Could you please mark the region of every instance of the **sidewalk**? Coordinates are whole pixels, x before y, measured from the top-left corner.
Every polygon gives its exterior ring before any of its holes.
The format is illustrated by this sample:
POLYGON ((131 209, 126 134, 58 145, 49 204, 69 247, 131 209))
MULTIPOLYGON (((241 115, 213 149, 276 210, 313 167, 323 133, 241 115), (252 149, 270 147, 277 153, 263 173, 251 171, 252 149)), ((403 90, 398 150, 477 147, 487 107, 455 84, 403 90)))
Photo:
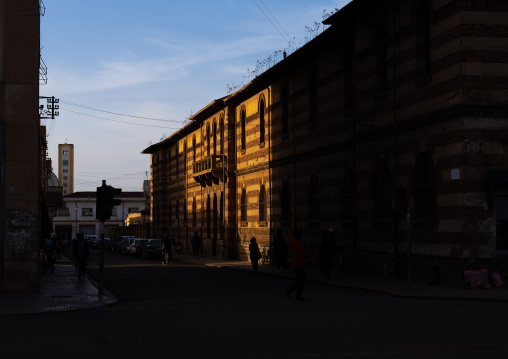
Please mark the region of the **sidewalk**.
MULTIPOLYGON (((428 285, 421 283, 412 283, 411 288, 407 281, 394 282, 390 281, 382 281, 378 278, 352 275, 346 276, 337 272, 332 272, 331 279, 327 279, 320 273, 318 269, 306 268, 306 280, 318 282, 336 286, 367 291, 380 294, 409 298, 418 299, 453 300, 470 300, 500 302, 508 302, 508 286, 496 288, 476 290, 464 288, 459 282, 457 285, 428 285)), ((250 261, 232 261, 216 260, 208 258, 201 258, 197 260, 190 256, 186 255, 181 255, 176 260, 186 261, 211 266, 228 268, 247 271, 252 271, 252 267, 250 261)), ((257 272, 263 274, 294 278, 293 272, 289 269, 285 269, 280 272, 274 266, 266 264, 260 264, 257 272)))
POLYGON ((78 280, 77 271, 70 261, 63 257, 62 260, 57 261, 54 273, 49 273, 41 276, 41 293, 33 295, 0 295, 0 316, 5 315, 14 315, 89 309, 100 307, 118 302, 116 298, 105 290, 103 290, 103 296, 98 296, 98 292, 97 285, 89 280, 86 276, 78 280))
MULTIPOLYGON (((78 279, 76 270, 71 262, 64 259, 56 264, 54 273, 43 275, 41 282, 41 293, 34 295, 0 295, 0 316, 89 309, 96 308, 116 303, 118 299, 104 288, 103 296, 98 296, 97 285, 87 278, 78 279)), ((504 287, 481 290, 472 290, 466 289, 459 284, 455 286, 449 285, 437 285, 431 286, 420 283, 413 283, 411 289, 408 282, 386 282, 376 278, 332 273, 331 279, 325 279, 318 270, 306 268, 306 280, 324 283, 330 285, 367 291, 375 293, 416 299, 457 300, 469 300, 499 302, 508 302, 508 287, 504 287)), ((176 260, 207 266, 246 271, 252 271, 250 261, 217 260, 212 258, 195 259, 189 255, 180 255, 176 260)), ((293 273, 288 269, 278 272, 274 266, 260 264, 258 270, 261 275, 272 275, 294 279, 293 273)))

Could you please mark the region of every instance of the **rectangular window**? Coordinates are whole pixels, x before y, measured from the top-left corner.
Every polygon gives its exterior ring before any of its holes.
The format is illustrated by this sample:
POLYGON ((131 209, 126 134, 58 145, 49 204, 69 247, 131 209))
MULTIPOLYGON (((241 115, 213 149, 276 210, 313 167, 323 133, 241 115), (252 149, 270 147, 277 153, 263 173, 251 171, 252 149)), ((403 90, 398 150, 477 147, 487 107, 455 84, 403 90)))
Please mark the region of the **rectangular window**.
POLYGON ((69 151, 68 150, 64 150, 62 153, 64 154, 62 155, 68 155, 69 153, 69 151))
POLYGON ((93 209, 91 208, 82 208, 82 216, 93 216, 93 209))
POLYGON ((57 216, 69 216, 69 209, 67 208, 61 208, 63 209, 58 209, 57 212, 57 216))
POLYGON ((69 166, 69 161, 67 160, 62 160, 62 165, 65 166, 69 166))
POLYGON ((504 195, 496 195, 494 198, 495 209, 496 223, 496 251, 508 251, 508 196, 504 195))
POLYGON ((69 170, 67 169, 63 169, 63 171, 61 172, 65 173, 69 173, 69 170))

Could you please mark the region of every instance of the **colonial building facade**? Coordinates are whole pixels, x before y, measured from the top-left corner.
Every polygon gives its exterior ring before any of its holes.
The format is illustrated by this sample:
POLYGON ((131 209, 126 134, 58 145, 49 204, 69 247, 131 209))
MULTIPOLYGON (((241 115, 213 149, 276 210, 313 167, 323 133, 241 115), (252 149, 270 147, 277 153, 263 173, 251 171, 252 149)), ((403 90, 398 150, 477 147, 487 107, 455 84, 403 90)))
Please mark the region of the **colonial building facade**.
POLYGON ((400 1, 354 0, 323 22, 327 29, 233 94, 213 102, 192 117, 190 123, 166 139, 142 151, 151 155, 151 203, 154 234, 162 235, 165 231, 187 243, 195 231, 203 237, 205 255, 214 256, 219 246, 227 246, 231 258, 246 258, 249 239, 254 236, 262 246, 270 245, 276 229, 281 228, 288 242, 293 228, 300 228, 307 238, 309 265, 315 265, 320 239, 329 228, 334 228, 339 246, 361 248, 363 271, 373 274, 379 273, 388 247, 411 257, 414 278, 425 279, 433 266, 439 266, 445 280, 460 280, 464 258, 473 256, 494 269, 505 271, 504 263, 508 254, 508 41, 508 2, 493 0, 409 0, 400 1))

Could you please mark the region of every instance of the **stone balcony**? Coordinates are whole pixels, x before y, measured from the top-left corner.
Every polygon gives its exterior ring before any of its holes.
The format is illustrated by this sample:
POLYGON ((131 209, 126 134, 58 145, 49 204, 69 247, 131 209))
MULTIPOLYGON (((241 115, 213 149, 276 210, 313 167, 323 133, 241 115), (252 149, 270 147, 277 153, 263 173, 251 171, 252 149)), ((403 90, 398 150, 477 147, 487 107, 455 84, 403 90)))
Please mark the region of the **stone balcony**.
POLYGON ((193 163, 193 177, 196 182, 200 183, 202 187, 211 186, 214 184, 219 184, 220 181, 225 181, 227 177, 227 172, 226 155, 211 155, 193 163))

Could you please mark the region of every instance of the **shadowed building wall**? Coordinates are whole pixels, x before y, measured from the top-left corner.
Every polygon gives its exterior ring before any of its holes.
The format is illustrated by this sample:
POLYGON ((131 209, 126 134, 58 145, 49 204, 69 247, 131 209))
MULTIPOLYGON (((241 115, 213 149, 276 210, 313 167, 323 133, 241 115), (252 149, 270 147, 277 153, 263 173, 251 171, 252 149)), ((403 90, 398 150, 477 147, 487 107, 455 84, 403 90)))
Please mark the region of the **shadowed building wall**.
POLYGON ((39 116, 38 112, 40 47, 39 42, 39 0, 6 0, 1 2, 0 11, 0 127, 1 131, 0 178, 0 196, 2 200, 0 206, 0 243, 1 289, 5 292, 23 292, 31 293, 39 291, 38 276, 38 242, 40 235, 40 149, 39 116))

